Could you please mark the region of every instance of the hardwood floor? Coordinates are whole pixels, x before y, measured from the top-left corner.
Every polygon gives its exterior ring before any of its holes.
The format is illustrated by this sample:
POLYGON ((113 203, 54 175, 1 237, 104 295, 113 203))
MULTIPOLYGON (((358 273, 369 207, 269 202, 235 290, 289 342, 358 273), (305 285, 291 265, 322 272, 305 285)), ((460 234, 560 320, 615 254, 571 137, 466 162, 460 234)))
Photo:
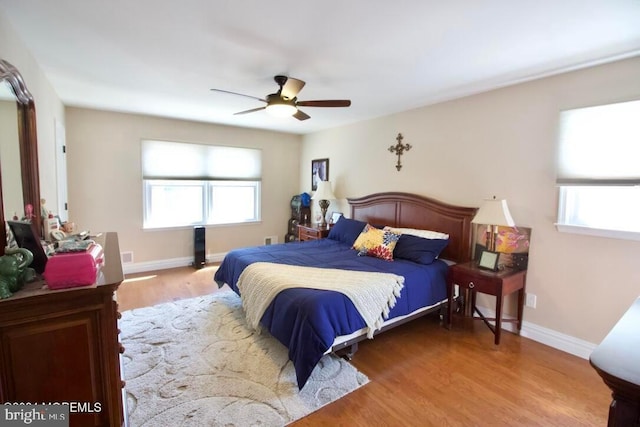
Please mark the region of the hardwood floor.
MULTIPOLYGON (((133 274, 127 274, 126 278, 117 291, 117 298, 120 312, 136 308, 154 305, 159 303, 194 297, 219 291, 217 284, 213 280, 213 276, 218 266, 208 266, 199 270, 189 267, 170 269, 158 271, 133 274)), ((230 290, 225 285, 224 290, 230 290)))
MULTIPOLYGON (((315 426, 597 426, 606 426, 611 393, 587 361, 511 333, 504 332, 499 346, 493 345, 493 336, 484 323, 455 317, 452 330, 443 329, 437 315, 419 319, 361 343, 352 364, 369 377, 370 383, 329 405, 292 424, 296 427, 315 426)), ((158 272, 129 275, 117 292, 120 311, 219 291, 212 279, 216 266, 197 270, 186 267, 158 272)))

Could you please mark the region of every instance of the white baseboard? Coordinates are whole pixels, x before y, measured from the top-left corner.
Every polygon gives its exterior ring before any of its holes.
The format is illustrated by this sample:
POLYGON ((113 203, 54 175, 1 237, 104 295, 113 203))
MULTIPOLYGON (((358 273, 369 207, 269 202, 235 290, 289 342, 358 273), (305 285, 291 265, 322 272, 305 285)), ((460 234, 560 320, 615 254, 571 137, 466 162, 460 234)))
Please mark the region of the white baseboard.
MULTIPOLYGON (((522 328, 519 334, 522 336, 587 360, 597 345, 523 320, 522 328)), ((193 257, 184 257, 171 259, 137 263, 123 264, 123 270, 125 274, 139 273, 143 272, 188 266, 192 265, 193 261, 193 257)), ((207 254, 207 262, 222 262, 226 253, 207 254)), ((485 307, 479 307, 480 311, 487 317, 495 317, 495 311, 485 307)), ((517 329, 514 323, 508 322, 502 325, 502 329, 516 333, 517 329)), ((513 318, 513 317, 505 315, 504 318, 513 318)))
MULTIPOLYGON (((193 265, 193 257, 180 257, 182 258, 177 258, 154 261, 133 263, 123 263, 123 271, 125 275, 128 274, 138 273, 175 268, 193 265)), ((215 254, 208 254, 206 258, 206 263, 217 262, 221 262, 226 254, 227 253, 219 253, 215 254)))
MULTIPOLYGON (((597 345, 541 326, 524 320, 520 334, 522 336, 576 356, 587 360, 597 345)), ((517 333, 517 329, 515 323, 508 322, 502 324, 502 329, 512 332, 517 333)), ((483 314, 487 317, 495 317, 495 311, 485 307, 478 307, 483 314)), ((505 315, 504 318, 508 318, 513 319, 513 317, 505 315)))

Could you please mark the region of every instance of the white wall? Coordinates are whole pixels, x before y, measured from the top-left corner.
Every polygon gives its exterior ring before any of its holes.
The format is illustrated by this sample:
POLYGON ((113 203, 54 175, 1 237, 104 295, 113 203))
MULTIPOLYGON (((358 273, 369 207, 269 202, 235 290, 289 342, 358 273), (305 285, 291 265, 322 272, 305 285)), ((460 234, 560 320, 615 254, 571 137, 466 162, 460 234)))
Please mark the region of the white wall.
POLYGON ((208 226, 206 232, 206 254, 220 254, 233 248, 263 244, 265 236, 277 236, 282 243, 287 230, 287 221, 290 215, 290 198, 298 192, 301 136, 295 135, 155 117, 67 107, 67 138, 69 209, 70 218, 79 228, 94 231, 118 231, 121 251, 132 251, 135 263, 163 262, 165 266, 186 257, 193 259, 193 231, 191 227, 167 230, 143 230, 141 154, 140 140, 153 139, 258 148, 263 152, 262 200, 262 221, 257 224, 229 226, 208 226))
MULTIPOLYGON (((559 233, 554 226, 557 208, 556 157, 558 114, 560 110, 640 98, 640 57, 628 60, 560 75, 305 136, 301 159, 300 189, 308 191, 311 159, 329 157, 331 178, 337 198, 356 197, 380 191, 405 191, 433 197, 450 203, 478 207, 486 197, 507 198, 512 215, 519 225, 533 228, 527 284, 527 291, 537 295, 537 309, 525 308, 525 321, 591 343, 599 343, 623 313, 640 294, 640 271, 636 264, 640 256, 640 242, 559 233), (402 156, 403 169, 399 172, 395 169, 396 156, 388 151, 400 131, 413 148, 402 156)), ((348 205, 342 199, 339 210, 348 213, 348 205)), ((480 302, 491 308, 495 302, 486 298, 480 302)), ((513 297, 508 309, 513 314, 513 297)))

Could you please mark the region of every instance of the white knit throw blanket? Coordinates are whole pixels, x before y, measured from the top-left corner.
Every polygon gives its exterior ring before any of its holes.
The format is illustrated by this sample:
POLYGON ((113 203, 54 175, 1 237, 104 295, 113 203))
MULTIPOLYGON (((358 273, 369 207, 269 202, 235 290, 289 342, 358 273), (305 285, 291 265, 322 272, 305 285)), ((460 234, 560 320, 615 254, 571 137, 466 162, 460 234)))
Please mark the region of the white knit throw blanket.
POLYGON ((365 321, 368 328, 367 337, 372 338, 375 330, 379 329, 393 307, 404 285, 404 277, 389 273, 367 272, 321 268, 295 266, 264 262, 259 262, 248 265, 238 279, 237 285, 241 294, 243 306, 249 326, 259 331, 259 322, 268 306, 280 291, 290 288, 309 288, 342 292, 350 299, 365 321))

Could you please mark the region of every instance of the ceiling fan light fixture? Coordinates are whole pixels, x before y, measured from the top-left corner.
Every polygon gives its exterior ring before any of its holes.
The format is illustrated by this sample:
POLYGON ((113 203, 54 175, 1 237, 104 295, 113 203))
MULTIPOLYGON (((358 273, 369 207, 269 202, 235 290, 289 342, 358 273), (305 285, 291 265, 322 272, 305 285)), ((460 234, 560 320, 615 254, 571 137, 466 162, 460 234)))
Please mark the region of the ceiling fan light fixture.
POLYGON ((304 112, 298 109, 298 106, 305 107, 350 107, 351 101, 345 99, 298 101, 297 95, 305 85, 305 81, 282 75, 276 75, 274 78, 280 89, 275 93, 268 94, 264 99, 253 96, 221 89, 210 89, 214 91, 247 97, 266 103, 266 105, 261 107, 255 108, 234 113, 234 115, 242 115, 259 111, 266 110, 269 115, 277 117, 292 117, 300 121, 308 120, 310 116, 304 112))
POLYGON ((272 103, 266 106, 266 111, 271 115, 277 117, 288 117, 294 115, 298 111, 295 105, 287 103, 272 103))

